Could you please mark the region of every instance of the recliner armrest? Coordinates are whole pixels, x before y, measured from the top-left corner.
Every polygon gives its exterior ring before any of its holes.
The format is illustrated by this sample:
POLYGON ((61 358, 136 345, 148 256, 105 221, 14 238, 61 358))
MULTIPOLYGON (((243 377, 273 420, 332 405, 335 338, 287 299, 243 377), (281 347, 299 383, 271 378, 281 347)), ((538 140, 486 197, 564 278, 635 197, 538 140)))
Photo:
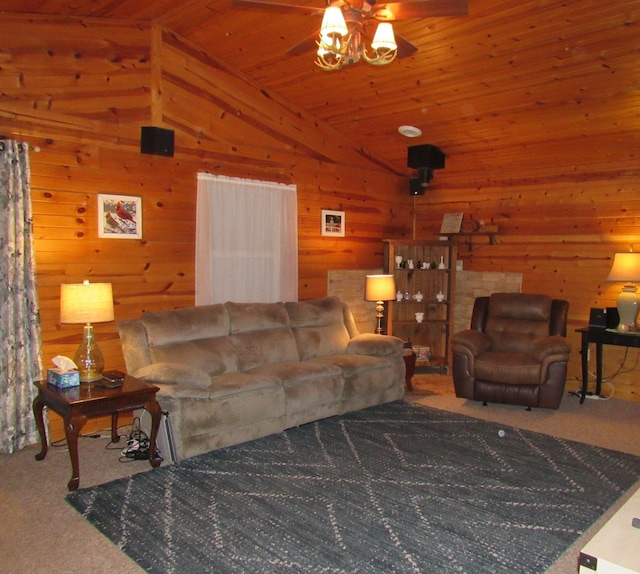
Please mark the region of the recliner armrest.
POLYGON ((468 353, 475 357, 487 351, 491 345, 491 340, 486 334, 476 330, 462 330, 452 336, 451 343, 453 351, 456 351, 468 353))
POLYGON ((347 354, 354 354, 382 357, 398 352, 403 348, 404 344, 403 340, 395 336, 374 334, 370 333, 364 333, 356 336, 350 340, 347 346, 347 354))
POLYGON ((560 355, 562 360, 566 360, 564 356, 568 359, 571 348, 566 339, 560 336, 551 336, 538 339, 533 343, 532 354, 537 360, 541 362, 552 355, 560 355))
POLYGON ((176 363, 162 362, 160 363, 153 363, 142 367, 133 373, 135 377, 153 384, 174 385, 179 385, 182 387, 207 388, 211 385, 211 377, 204 370, 184 364, 176 363))

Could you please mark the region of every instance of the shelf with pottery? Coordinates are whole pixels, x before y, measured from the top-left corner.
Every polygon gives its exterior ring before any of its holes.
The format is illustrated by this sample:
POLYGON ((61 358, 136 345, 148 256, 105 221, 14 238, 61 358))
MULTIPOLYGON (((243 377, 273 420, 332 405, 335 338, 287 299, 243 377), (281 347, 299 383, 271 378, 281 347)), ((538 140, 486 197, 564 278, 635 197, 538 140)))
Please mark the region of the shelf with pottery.
POLYGON ((411 343, 418 356, 417 366, 438 366, 442 371, 447 368, 449 361, 449 341, 453 326, 453 302, 452 297, 455 281, 456 246, 454 242, 430 241, 384 240, 385 258, 384 265, 385 273, 393 274, 397 287, 396 300, 388 303, 387 310, 387 332, 411 343))

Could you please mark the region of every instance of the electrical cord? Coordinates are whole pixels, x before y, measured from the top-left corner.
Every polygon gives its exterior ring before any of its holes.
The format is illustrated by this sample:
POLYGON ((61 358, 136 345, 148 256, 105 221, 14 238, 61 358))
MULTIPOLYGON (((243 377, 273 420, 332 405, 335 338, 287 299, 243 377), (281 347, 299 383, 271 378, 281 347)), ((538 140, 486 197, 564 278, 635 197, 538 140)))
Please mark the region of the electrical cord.
MULTIPOLYGON (((619 375, 633 372, 638 366, 640 359, 640 353, 636 354, 636 359, 634 364, 631 368, 624 369, 628 356, 630 347, 626 347, 624 355, 619 367, 610 376, 602 378, 601 385, 610 385, 611 393, 606 396, 602 396, 602 388, 601 393, 598 397, 601 400, 610 400, 615 395, 615 387, 612 381, 619 375)), ((569 395, 581 397, 581 389, 577 391, 569 391, 569 395)), ((597 378, 596 374, 589 370, 588 372, 588 376, 595 380, 597 378)), ((596 393, 587 391, 587 397, 592 396, 596 393)), ((574 378, 575 381, 581 383, 581 379, 574 378)))
MULTIPOLYGON (((127 444, 121 451, 120 462, 130 462, 136 460, 149 460, 149 453, 150 441, 147 435, 141 427, 139 417, 135 417, 133 421, 131 431, 128 437, 127 444)), ((162 459, 157 448, 154 448, 154 456, 162 459)))

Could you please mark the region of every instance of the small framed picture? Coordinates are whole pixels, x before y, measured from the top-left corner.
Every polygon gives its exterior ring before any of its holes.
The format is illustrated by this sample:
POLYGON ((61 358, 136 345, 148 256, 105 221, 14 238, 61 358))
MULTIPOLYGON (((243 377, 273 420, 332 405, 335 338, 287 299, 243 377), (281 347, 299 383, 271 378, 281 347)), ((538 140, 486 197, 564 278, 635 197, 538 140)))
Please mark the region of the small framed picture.
POLYGON ((463 213, 446 213, 443 217, 440 233, 443 234, 454 234, 460 232, 463 218, 463 213))
POLYGON ((127 239, 142 239, 142 212, 141 197, 99 194, 98 197, 98 236, 102 238, 127 239))
POLYGON ((321 226, 322 236, 345 237, 345 212, 343 211, 322 210, 322 215, 321 226))

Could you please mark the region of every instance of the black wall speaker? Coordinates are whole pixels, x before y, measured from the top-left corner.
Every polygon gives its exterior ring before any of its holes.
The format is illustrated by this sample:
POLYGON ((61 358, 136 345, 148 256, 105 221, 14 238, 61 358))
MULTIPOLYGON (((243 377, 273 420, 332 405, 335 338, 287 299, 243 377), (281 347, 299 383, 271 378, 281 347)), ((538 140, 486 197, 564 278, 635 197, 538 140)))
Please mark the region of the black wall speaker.
POLYGON ((174 153, 174 130, 150 126, 143 126, 141 129, 141 140, 140 149, 141 153, 173 157, 174 153))
POLYGON ((422 184, 421 178, 409 178, 409 187, 410 195, 415 196, 420 195, 424 195, 426 188, 422 184))
POLYGON ((407 167, 418 169, 422 168, 439 169, 444 168, 445 164, 445 154, 439 149, 437 147, 430 144, 423 144, 425 145, 409 146, 408 150, 407 167))

